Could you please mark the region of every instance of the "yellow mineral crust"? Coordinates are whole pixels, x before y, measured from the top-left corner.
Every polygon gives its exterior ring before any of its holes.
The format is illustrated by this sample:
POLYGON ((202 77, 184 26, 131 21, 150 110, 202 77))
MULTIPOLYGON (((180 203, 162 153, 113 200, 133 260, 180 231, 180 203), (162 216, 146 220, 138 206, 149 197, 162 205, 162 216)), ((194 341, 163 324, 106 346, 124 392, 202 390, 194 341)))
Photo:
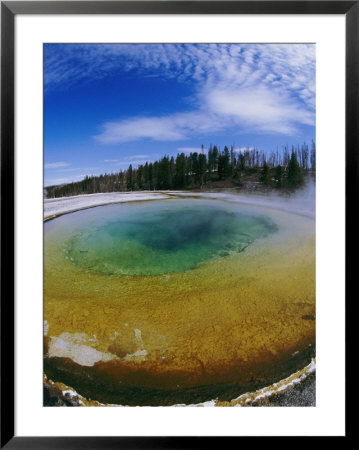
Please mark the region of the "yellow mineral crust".
POLYGON ((45 244, 44 287, 44 317, 46 324, 45 352, 47 357, 67 358, 113 381, 145 387, 173 388, 220 382, 247 382, 266 367, 290 358, 292 354, 315 344, 315 222, 311 219, 279 211, 271 211, 270 214, 280 226, 280 232, 269 238, 256 241, 241 253, 231 253, 228 257, 208 262, 191 271, 155 276, 115 276, 82 270, 52 250, 51 241, 45 244))

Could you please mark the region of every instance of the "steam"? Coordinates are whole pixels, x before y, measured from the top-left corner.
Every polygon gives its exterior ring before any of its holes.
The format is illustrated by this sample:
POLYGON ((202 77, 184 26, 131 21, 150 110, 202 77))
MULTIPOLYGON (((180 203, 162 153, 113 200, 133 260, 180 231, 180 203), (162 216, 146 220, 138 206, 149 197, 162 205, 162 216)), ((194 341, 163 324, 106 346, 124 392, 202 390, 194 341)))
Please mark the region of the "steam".
POLYGON ((315 219, 316 203, 316 190, 314 181, 310 181, 302 188, 291 194, 268 193, 264 194, 238 193, 233 194, 233 191, 225 191, 221 193, 191 193, 175 192, 175 195, 181 197, 199 197, 217 199, 221 199, 230 202, 252 205, 256 205, 262 207, 268 207, 293 213, 314 219, 315 219))

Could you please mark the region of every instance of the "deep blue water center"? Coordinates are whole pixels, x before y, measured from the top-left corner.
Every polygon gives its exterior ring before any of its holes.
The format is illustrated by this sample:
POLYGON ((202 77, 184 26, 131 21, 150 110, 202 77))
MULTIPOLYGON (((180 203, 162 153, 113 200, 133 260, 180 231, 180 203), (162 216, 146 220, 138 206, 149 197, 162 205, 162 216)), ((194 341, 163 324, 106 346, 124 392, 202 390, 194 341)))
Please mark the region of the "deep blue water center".
POLYGON ((222 202, 214 201, 175 200, 169 202, 161 201, 135 205, 114 205, 101 208, 95 208, 97 212, 88 213, 90 219, 77 221, 74 231, 67 241, 65 253, 72 262, 83 269, 115 275, 156 275, 168 273, 176 273, 197 268, 200 264, 215 258, 224 258, 235 252, 242 252, 256 239, 265 237, 277 229, 276 225, 268 218, 246 212, 237 205, 229 205, 223 206, 222 202))

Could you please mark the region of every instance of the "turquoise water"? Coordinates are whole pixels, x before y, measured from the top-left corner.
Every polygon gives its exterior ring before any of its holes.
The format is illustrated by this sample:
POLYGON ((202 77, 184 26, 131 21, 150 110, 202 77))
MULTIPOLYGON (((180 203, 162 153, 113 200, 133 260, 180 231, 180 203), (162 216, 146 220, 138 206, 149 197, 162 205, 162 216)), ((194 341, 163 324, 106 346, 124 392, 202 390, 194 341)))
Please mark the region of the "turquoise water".
POLYGON ((64 249, 65 257, 78 267, 88 270, 115 275, 155 275, 181 272, 195 268, 199 265, 214 258, 225 258, 233 252, 242 252, 256 239, 265 237, 277 230, 276 226, 268 217, 256 215, 237 205, 225 205, 218 201, 189 199, 141 203, 136 205, 113 205, 75 213, 66 218, 67 235, 64 249))

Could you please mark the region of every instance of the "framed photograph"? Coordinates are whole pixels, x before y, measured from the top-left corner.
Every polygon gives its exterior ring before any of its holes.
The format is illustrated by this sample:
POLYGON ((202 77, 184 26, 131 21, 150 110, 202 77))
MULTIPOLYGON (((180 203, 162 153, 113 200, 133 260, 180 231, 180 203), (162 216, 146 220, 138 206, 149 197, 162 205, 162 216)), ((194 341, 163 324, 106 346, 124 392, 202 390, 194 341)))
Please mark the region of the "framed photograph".
POLYGON ((2 112, 1 141, 1 446, 7 448, 100 448, 201 447, 222 439, 258 436, 346 436, 345 395, 345 293, 353 274, 346 245, 357 241, 346 207, 358 201, 358 42, 359 8, 357 1, 279 2, 206 1, 82 2, 1 2, 2 112))

